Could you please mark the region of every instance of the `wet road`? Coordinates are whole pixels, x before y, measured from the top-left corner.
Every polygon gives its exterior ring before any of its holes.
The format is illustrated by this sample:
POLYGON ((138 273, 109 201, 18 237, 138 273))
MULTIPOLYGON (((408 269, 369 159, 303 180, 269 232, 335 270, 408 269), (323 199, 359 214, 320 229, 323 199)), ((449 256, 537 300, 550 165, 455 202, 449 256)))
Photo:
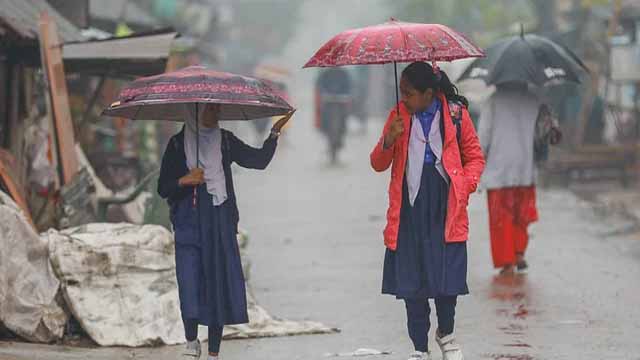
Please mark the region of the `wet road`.
MULTIPOLYGON (((386 191, 390 174, 375 174, 368 165, 368 154, 376 139, 381 122, 372 124, 369 136, 348 138, 341 168, 328 168, 324 142, 310 127, 312 70, 298 70, 321 43, 340 30, 379 22, 389 14, 377 1, 367 0, 367 12, 361 4, 344 8, 342 0, 306 1, 301 14, 301 30, 296 33, 283 57, 295 72, 292 95, 300 109, 295 115, 287 143, 281 145, 271 166, 263 173, 239 170, 235 177, 243 226, 252 236, 249 252, 252 263, 251 280, 257 300, 274 315, 295 320, 314 320, 343 329, 339 334, 251 340, 235 340, 222 343, 222 355, 225 360, 326 359, 325 353, 349 352, 363 347, 392 351, 392 355, 364 359, 405 359, 412 349, 406 332, 404 306, 392 297, 380 295, 382 264, 384 251, 381 234, 387 202, 386 191), (340 7, 340 16, 327 10, 340 7)), ((615 233, 617 224, 595 215, 588 206, 566 191, 538 191, 541 220, 532 228, 533 237, 528 255, 530 269, 527 275, 500 279, 491 267, 485 194, 472 195, 470 204, 469 279, 470 295, 460 299, 457 314, 456 332, 467 359, 511 360, 548 359, 605 359, 640 360, 640 239, 605 235, 615 233)), ((0 342, 0 360, 65 359, 149 359, 166 360, 179 358, 181 347, 133 349, 85 349, 0 342)), ((431 332, 430 343, 436 359, 441 359, 431 332)), ((238 135, 250 139, 249 132, 238 131, 238 135)), ((241 129, 251 129, 247 123, 241 129)))
MULTIPOLYGON (((368 166, 368 151, 377 138, 372 131, 365 137, 349 137, 341 166, 334 168, 327 166, 324 142, 308 126, 308 114, 301 110, 269 169, 264 172, 239 170, 236 174, 242 225, 252 235, 249 252, 252 262, 251 280, 257 300, 275 316, 296 320, 314 320, 343 329, 339 334, 251 340, 224 341, 222 348, 224 359, 326 359, 325 353, 349 352, 362 347, 391 351, 393 355, 371 358, 402 359, 412 350, 405 328, 404 305, 392 297, 380 295, 383 253, 381 234, 386 206, 386 190, 389 174, 375 174, 368 166)), ((467 359, 519 360, 538 359, 640 359, 640 240, 605 236, 612 231, 612 224, 594 215, 590 208, 566 191, 539 191, 540 221, 532 229, 533 237, 528 257, 530 267, 529 274, 506 278, 497 277, 490 260, 485 194, 474 194, 470 205, 471 237, 469 244, 469 285, 472 293, 459 301, 456 330, 467 359)), ((33 345, 0 343, 0 359, 176 359, 180 347, 148 349, 79 349, 33 345)), ((436 359, 441 359, 431 332, 430 343, 436 359)))
MULTIPOLYGON (((259 300, 277 315, 323 321, 343 329, 343 334, 309 339, 288 339, 262 343, 260 347, 247 349, 254 356, 268 354, 286 343, 304 342, 309 345, 292 347, 302 354, 290 353, 291 358, 321 358, 324 352, 352 351, 361 346, 394 351, 393 359, 403 359, 412 350, 406 334, 403 304, 391 297, 380 295, 383 251, 381 235, 386 207, 386 190, 389 174, 376 174, 368 166, 368 152, 378 136, 350 137, 342 168, 332 169, 323 165, 324 156, 322 143, 315 136, 305 136, 304 129, 297 129, 291 147, 282 149, 272 167, 263 177, 248 174, 239 181, 244 219, 251 234, 265 234, 252 242, 250 253, 254 262, 253 280, 259 300), (263 206, 255 204, 263 198, 263 206)), ((588 206, 566 191, 540 191, 539 200, 541 219, 532 229, 533 238, 528 256, 531 268, 527 274, 506 278, 498 277, 491 267, 485 194, 474 194, 470 205, 471 231, 469 246, 469 284, 472 294, 461 299, 458 310, 457 331, 459 340, 469 359, 582 359, 587 358, 640 359, 640 242, 636 240, 608 237, 612 224, 595 217, 588 206)), ((431 349, 437 348, 431 338, 431 349)))

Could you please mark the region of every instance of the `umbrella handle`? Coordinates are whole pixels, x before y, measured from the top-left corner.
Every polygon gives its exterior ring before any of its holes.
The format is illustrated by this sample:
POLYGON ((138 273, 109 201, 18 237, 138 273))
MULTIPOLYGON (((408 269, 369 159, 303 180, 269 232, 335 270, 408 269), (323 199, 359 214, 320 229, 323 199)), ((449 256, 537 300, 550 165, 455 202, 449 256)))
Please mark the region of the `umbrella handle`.
POLYGON ((193 208, 195 208, 197 204, 197 186, 194 186, 193 191, 192 204, 193 208))
MULTIPOLYGON (((196 133, 196 168, 198 168, 200 164, 199 161, 199 119, 198 104, 196 101, 195 106, 195 111, 196 133)), ((195 208, 197 204, 197 185, 195 185, 193 191, 193 207, 195 208)), ((198 219, 199 217, 199 212, 198 214, 198 219)))
POLYGON ((399 101, 398 84, 397 65, 396 61, 394 61, 394 67, 395 85, 396 105, 397 116, 398 115, 400 115, 399 106, 399 101))

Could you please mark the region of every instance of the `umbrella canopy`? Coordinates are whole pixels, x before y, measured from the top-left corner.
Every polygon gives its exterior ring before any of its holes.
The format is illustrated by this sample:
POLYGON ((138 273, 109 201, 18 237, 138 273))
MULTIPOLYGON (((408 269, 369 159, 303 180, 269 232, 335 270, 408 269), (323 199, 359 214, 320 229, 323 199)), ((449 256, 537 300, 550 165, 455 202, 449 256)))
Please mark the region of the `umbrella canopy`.
POLYGON ((451 61, 464 58, 484 56, 484 52, 463 35, 444 25, 434 24, 406 23, 393 19, 379 25, 345 31, 335 36, 319 49, 313 57, 303 67, 327 67, 347 65, 376 64, 399 62, 428 61, 451 61))
POLYGON ((184 121, 184 108, 176 104, 220 104, 219 120, 247 120, 282 115, 291 111, 292 107, 271 87, 264 82, 253 78, 234 74, 209 70, 201 66, 191 66, 178 71, 137 79, 121 91, 119 99, 103 111, 103 115, 133 119, 150 120, 163 120, 184 121))
POLYGON ((588 70, 579 58, 570 50, 546 38, 530 34, 511 37, 500 41, 487 49, 487 57, 482 59, 476 59, 465 71, 458 80, 475 79, 482 79, 489 85, 493 85, 511 82, 525 82, 540 86, 566 81, 575 82, 580 82, 579 74, 588 70))
POLYGON ((463 35, 444 25, 400 22, 392 18, 388 22, 378 25, 345 31, 335 36, 319 49, 313 57, 303 67, 331 67, 338 66, 394 63, 394 67, 396 98, 396 110, 399 115, 399 106, 397 62, 432 61, 451 61, 465 58, 484 57, 484 52, 463 35))

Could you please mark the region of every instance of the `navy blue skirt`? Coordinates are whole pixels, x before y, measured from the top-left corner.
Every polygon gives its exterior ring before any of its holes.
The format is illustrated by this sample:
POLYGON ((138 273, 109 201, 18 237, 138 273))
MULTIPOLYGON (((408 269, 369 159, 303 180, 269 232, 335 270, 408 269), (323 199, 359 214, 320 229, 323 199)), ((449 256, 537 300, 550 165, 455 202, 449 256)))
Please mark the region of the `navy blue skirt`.
POLYGON ((176 272, 182 318, 197 320, 201 325, 212 326, 247 323, 248 319, 245 283, 233 219, 233 210, 229 200, 217 207, 213 205, 212 198, 203 185, 198 188, 198 197, 200 220, 198 224, 198 209, 194 208, 192 196, 187 196, 173 207, 171 217, 174 226, 175 238, 176 272))
POLYGON ((467 278, 467 255, 466 242, 445 244, 444 235, 448 192, 449 186, 433 165, 424 164, 420 188, 413 207, 410 205, 406 177, 403 186, 403 195, 396 251, 386 250, 384 262, 382 293, 394 295, 398 298, 406 299, 417 298, 433 298, 468 294, 467 278))

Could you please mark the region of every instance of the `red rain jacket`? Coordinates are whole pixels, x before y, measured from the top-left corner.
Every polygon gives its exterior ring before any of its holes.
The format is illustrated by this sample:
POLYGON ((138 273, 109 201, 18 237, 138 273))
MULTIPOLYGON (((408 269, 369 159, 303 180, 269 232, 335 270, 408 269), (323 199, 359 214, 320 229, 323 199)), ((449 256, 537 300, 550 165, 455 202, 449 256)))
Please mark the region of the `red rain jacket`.
MULTIPOLYGON (((485 165, 483 153, 475 130, 469 114, 466 108, 453 104, 450 109, 450 104, 443 95, 439 94, 442 105, 442 109, 444 128, 444 135, 442 160, 445 171, 451 178, 445 227, 445 241, 449 243, 466 241, 468 237, 469 220, 467 210, 469 195, 475 191, 485 165), (456 127, 452 120, 452 111, 462 111, 460 144, 458 144, 456 133, 456 127)), ((400 114, 403 120, 405 130, 391 147, 384 149, 383 142, 392 120, 395 116, 396 108, 391 111, 384 127, 383 134, 370 155, 371 165, 375 171, 381 172, 392 166, 389 190, 389 207, 387 211, 387 224, 383 234, 385 246, 392 250, 396 249, 400 218, 400 211, 402 204, 402 189, 408 155, 408 145, 411 126, 411 117, 404 104, 400 102, 400 114)))

